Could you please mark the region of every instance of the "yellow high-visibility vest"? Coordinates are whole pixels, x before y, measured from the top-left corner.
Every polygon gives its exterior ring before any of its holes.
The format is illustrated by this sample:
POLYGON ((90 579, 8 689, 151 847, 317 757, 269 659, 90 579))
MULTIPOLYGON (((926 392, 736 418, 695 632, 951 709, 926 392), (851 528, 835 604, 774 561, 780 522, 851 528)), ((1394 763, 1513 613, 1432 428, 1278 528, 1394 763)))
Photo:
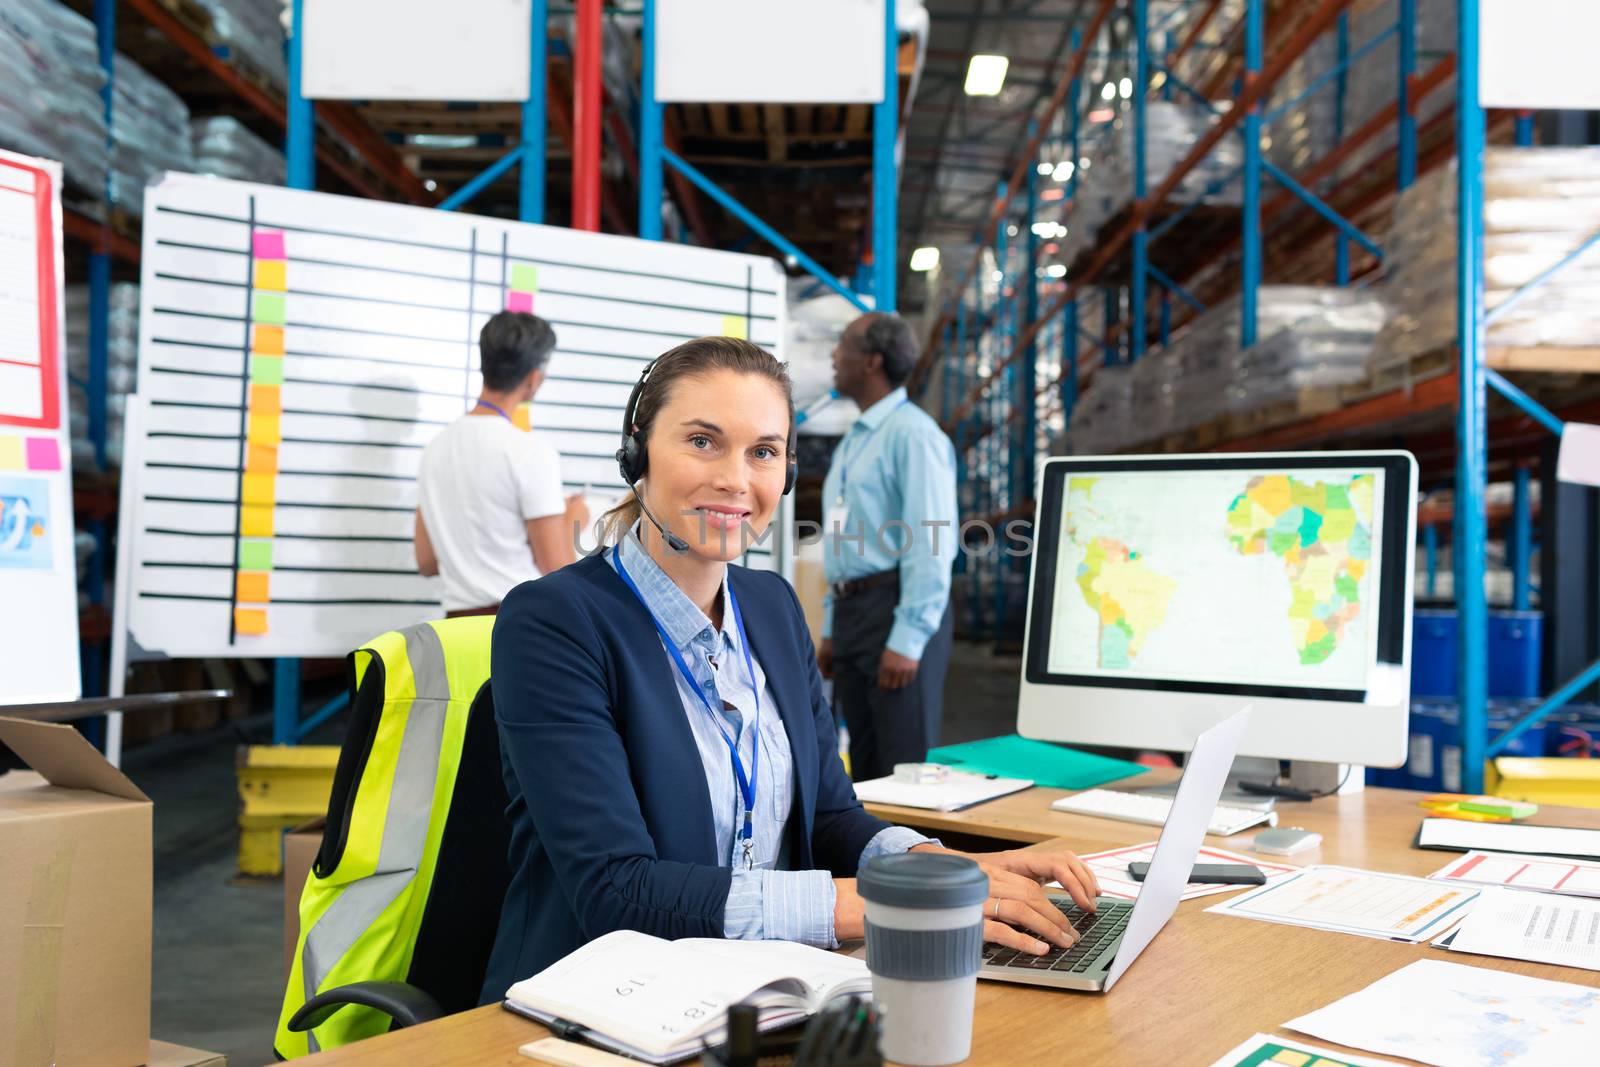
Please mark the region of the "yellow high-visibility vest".
POLYGON ((386 633, 350 654, 353 725, 341 751, 328 827, 299 904, 300 933, 277 1030, 275 1050, 286 1059, 334 1048, 389 1030, 389 1016, 358 1004, 344 1007, 310 1032, 292 1033, 286 1025, 298 1009, 319 992, 359 981, 406 981, 431 886, 441 839, 450 811, 470 708, 489 677, 493 616, 477 616, 434 621, 386 633), (382 702, 375 715, 368 712, 370 684, 381 680, 382 702))

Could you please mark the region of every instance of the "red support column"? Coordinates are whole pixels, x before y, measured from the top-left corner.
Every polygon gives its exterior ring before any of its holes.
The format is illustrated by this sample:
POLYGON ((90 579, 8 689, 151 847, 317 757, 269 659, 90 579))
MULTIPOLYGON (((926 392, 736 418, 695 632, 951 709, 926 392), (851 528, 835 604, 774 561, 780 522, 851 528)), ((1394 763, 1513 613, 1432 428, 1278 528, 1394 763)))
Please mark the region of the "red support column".
POLYGON ((598 232, 600 218, 602 93, 601 64, 602 0, 576 0, 576 38, 574 54, 573 120, 574 130, 573 159, 572 228, 598 232))

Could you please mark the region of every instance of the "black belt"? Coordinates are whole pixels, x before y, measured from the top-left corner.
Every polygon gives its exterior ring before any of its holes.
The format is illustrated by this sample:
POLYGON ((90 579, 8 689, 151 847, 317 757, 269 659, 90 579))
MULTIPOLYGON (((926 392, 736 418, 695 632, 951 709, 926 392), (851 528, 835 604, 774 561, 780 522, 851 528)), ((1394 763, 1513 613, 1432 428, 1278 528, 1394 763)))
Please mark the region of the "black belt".
POLYGON ((872 589, 890 585, 898 585, 899 579, 898 569, 879 572, 856 579, 831 583, 830 590, 835 600, 845 599, 872 589))

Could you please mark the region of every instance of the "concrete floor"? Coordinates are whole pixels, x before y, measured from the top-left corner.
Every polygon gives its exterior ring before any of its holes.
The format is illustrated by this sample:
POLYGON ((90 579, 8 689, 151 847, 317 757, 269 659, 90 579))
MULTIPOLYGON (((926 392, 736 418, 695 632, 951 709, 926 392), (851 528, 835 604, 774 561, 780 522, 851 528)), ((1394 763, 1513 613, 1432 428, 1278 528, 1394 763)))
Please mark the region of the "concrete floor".
MULTIPOLYGON (((154 800, 154 958, 152 1034, 163 1040, 223 1053, 235 1067, 272 1063, 272 1039, 283 992, 282 935, 283 900, 281 882, 236 877, 237 850, 235 752, 242 739, 258 740, 265 722, 246 719, 211 734, 173 736, 129 752, 125 770, 154 800)), ((944 743, 957 743, 1013 731, 1020 664, 1016 657, 997 657, 982 647, 956 642, 946 688, 944 743)), ((318 741, 337 743, 342 724, 336 723, 332 733, 318 741)))

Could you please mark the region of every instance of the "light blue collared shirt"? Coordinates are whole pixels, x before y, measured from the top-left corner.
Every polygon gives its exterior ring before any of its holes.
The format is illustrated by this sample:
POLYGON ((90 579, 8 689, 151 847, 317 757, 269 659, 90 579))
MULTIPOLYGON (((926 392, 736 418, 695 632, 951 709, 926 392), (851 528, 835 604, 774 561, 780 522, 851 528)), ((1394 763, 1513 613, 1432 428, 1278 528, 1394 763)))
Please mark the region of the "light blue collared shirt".
POLYGON ((831 637, 834 607, 831 584, 898 568, 901 592, 886 647, 917 660, 940 625, 950 597, 952 570, 959 546, 955 456, 953 445, 934 419, 908 399, 906 389, 900 386, 865 410, 837 447, 823 490, 824 516, 828 516, 842 497, 848 511, 843 530, 823 530, 824 576, 830 587, 824 596, 823 638, 831 637))
MULTIPOLYGON (((748 676, 736 626, 726 625, 719 631, 645 551, 634 531, 619 544, 625 569, 714 708, 720 708, 723 729, 733 738, 746 772, 755 762, 757 778, 753 833, 753 869, 747 870, 736 830, 742 828, 743 806, 728 748, 721 732, 663 648, 698 749, 707 782, 718 852, 734 870, 725 910, 724 931, 727 938, 789 940, 822 947, 836 947, 833 922, 835 894, 831 873, 824 870, 790 871, 784 840, 793 800, 794 766, 788 738, 760 661, 751 655, 754 686, 748 676), (757 691, 760 695, 759 731, 761 748, 758 761, 754 755, 756 730, 751 729, 757 691)), ((861 864, 877 855, 903 852, 930 839, 905 827, 889 827, 876 834, 862 851, 861 864)), ((722 603, 728 604, 727 576, 723 578, 722 603)), ((615 568, 616 556, 608 550, 607 559, 615 568)))

